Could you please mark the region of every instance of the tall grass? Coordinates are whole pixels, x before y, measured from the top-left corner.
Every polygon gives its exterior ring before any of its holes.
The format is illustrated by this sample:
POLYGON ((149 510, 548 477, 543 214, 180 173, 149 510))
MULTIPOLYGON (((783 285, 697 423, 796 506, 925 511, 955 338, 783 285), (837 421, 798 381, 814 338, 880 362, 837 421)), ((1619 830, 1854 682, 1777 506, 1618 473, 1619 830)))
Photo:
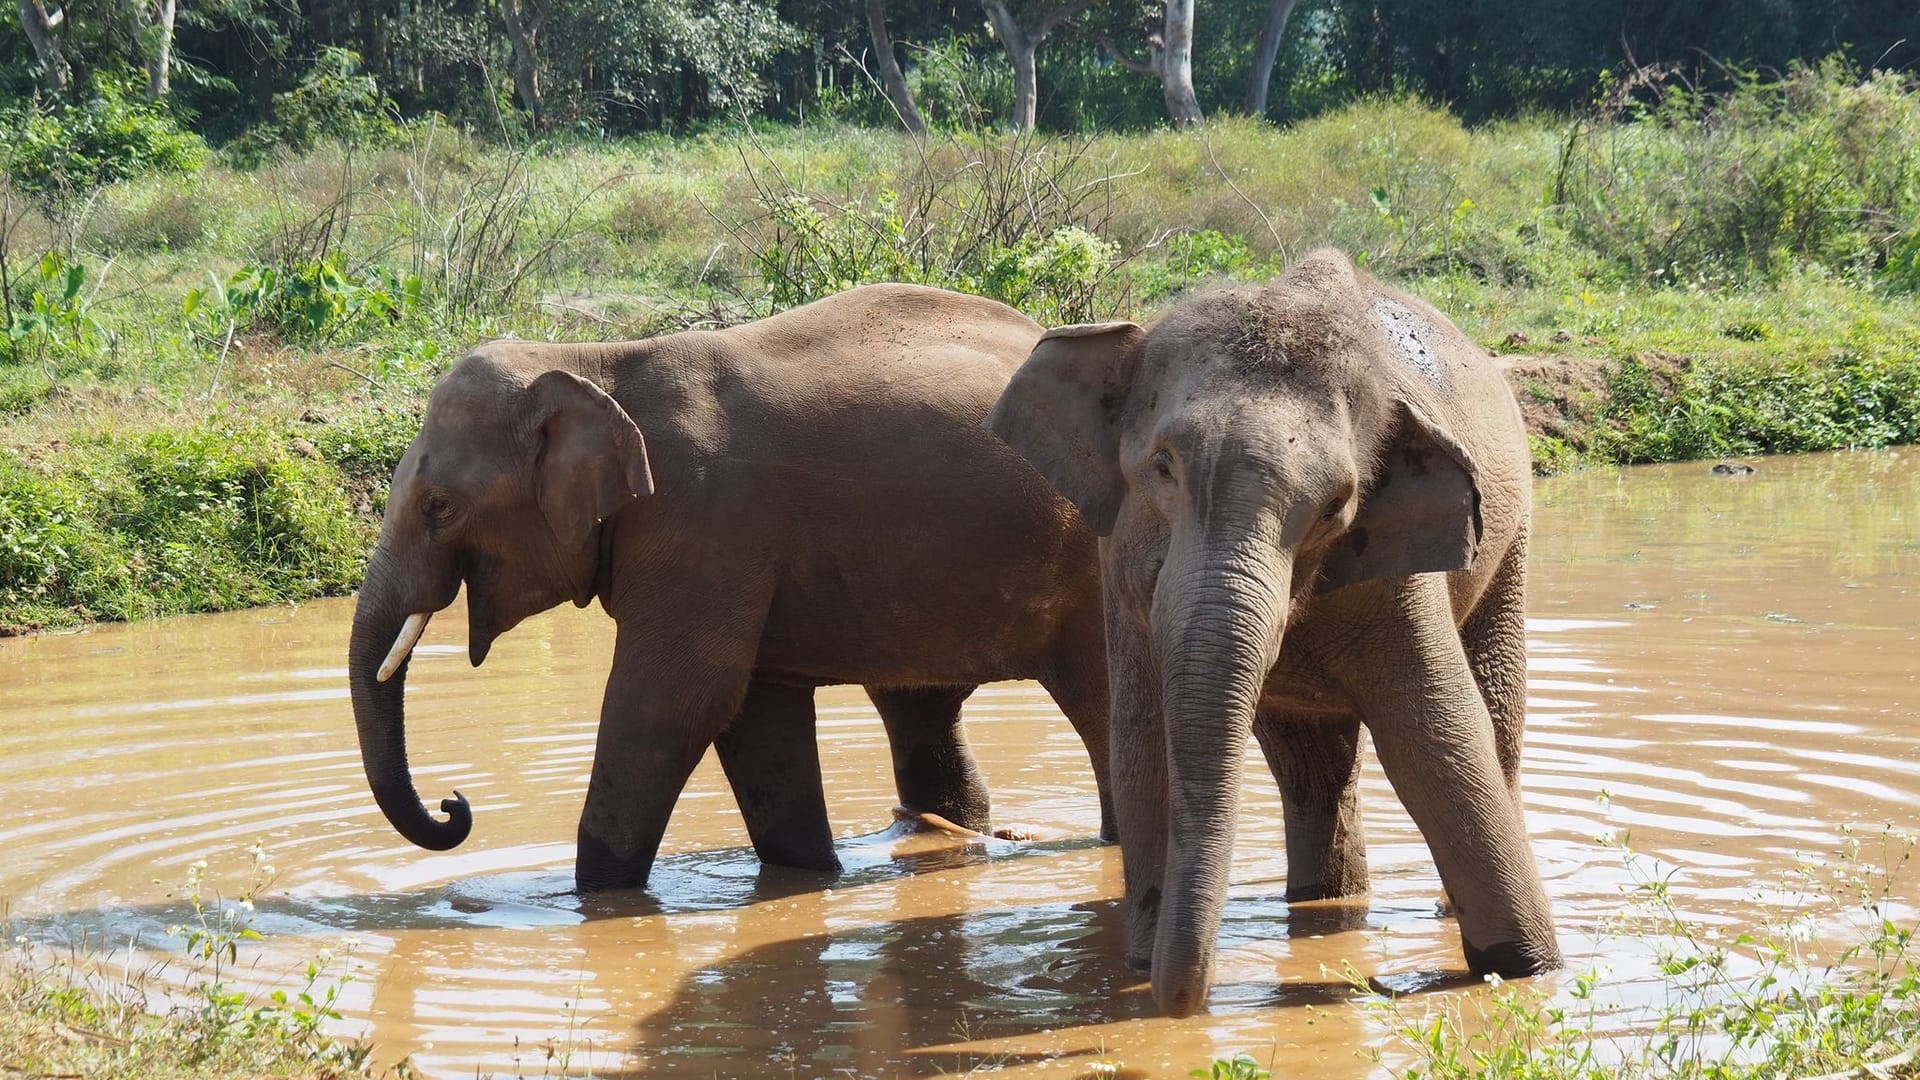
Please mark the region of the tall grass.
POLYGON ((503 148, 432 122, 253 163, 217 158, 192 175, 150 174, 116 182, 54 216, 0 183, 0 625, 35 626, 233 606, 342 590, 357 576, 367 520, 426 390, 438 372, 483 338, 610 339, 739 322, 867 280, 918 280, 996 296, 1047 322, 1147 316, 1207 281, 1264 278, 1313 245, 1341 246, 1382 277, 1428 296, 1494 350, 1574 355, 1606 365, 1589 402, 1555 384, 1524 388, 1562 416, 1536 439, 1541 466, 1910 442, 1920 428, 1920 90, 1901 76, 1861 76, 1829 63, 1706 98, 1643 74, 1577 117, 1532 117, 1472 128, 1417 100, 1370 99, 1286 129, 1228 117, 1197 131, 1063 138, 954 133, 920 143, 891 131, 837 125, 503 148))
POLYGON ((179 902, 182 921, 166 930, 173 946, 136 952, 132 943, 114 948, 86 941, 44 941, 5 919, 10 948, 0 958, 0 1056, 9 1071, 28 1076, 118 1078, 124 1080, 281 1077, 330 1078, 371 1075, 366 1044, 329 1037, 324 1026, 341 1017, 334 1005, 351 976, 342 969, 348 958, 322 949, 296 971, 264 978, 283 987, 256 994, 242 985, 262 978, 248 953, 261 936, 251 925, 255 899, 272 886, 276 871, 256 844, 242 885, 227 899, 209 895, 206 860, 196 860, 171 896, 179 902))
POLYGON ((1765 915, 1757 926, 1727 934, 1690 916, 1672 882, 1676 870, 1635 853, 1622 842, 1622 853, 1635 883, 1623 914, 1602 930, 1606 939, 1653 951, 1655 969, 1624 997, 1601 968, 1579 973, 1562 996, 1489 978, 1491 990, 1423 1005, 1379 991, 1355 977, 1356 992, 1393 1036, 1394 1044, 1372 1055, 1404 1077, 1456 1080, 1522 1080, 1674 1078, 1681 1080, 1889 1080, 1920 1075, 1920 984, 1912 910, 1894 898, 1894 888, 1911 861, 1916 843, 1910 833, 1888 829, 1865 839, 1848 830, 1845 845, 1830 858, 1813 860, 1758 902, 1765 915))

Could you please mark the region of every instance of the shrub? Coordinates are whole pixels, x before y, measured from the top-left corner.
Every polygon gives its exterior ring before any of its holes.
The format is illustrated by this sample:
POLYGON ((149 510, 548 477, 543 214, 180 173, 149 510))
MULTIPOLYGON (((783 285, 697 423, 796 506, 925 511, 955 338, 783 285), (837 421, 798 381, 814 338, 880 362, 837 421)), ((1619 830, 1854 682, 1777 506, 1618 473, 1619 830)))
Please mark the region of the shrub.
POLYGON ((180 129, 166 106, 140 99, 135 90, 107 78, 95 81, 96 97, 83 104, 50 110, 21 105, 0 109, 0 153, 12 184, 58 213, 102 186, 149 171, 188 173, 198 170, 204 159, 206 146, 198 136, 180 129))
POLYGON ((273 120, 250 129, 231 147, 232 154, 245 160, 262 158, 275 145, 304 150, 328 140, 368 146, 392 139, 398 133, 398 106, 381 91, 376 79, 362 70, 360 56, 351 50, 326 45, 294 89, 273 95, 273 120))
POLYGON ((89 311, 85 266, 51 249, 43 254, 32 277, 8 284, 22 295, 5 297, 6 324, 0 328, 4 335, 3 358, 11 362, 40 361, 57 356, 88 359, 105 345, 106 333, 89 311))
POLYGON ((206 305, 207 315, 216 326, 267 326, 292 339, 337 339, 398 318, 420 304, 423 282, 416 276, 402 277, 377 266, 350 270, 343 255, 338 254, 289 267, 247 266, 210 290, 194 289, 187 294, 183 307, 190 320, 206 305))
POLYGON ((996 58, 982 59, 955 37, 916 49, 905 78, 923 118, 930 126, 955 130, 975 130, 992 126, 996 118, 1010 113, 1013 96, 1011 78, 1006 65, 996 58))
POLYGON ((1912 240, 1912 224, 1920 215, 1920 92, 1907 77, 1881 72, 1863 78, 1837 59, 1795 68, 1782 80, 1746 77, 1735 90, 1718 95, 1659 85, 1657 103, 1645 106, 1626 93, 1570 128, 1553 183, 1553 199, 1573 236, 1649 279, 1666 280, 1773 278, 1807 263, 1862 276, 1898 260, 1912 240))
POLYGON ((106 439, 33 466, 13 454, 0 455, 0 605, 42 624, 230 609, 342 592, 357 583, 371 530, 349 507, 339 472, 325 462, 291 453, 275 432, 265 427, 211 427, 106 439))

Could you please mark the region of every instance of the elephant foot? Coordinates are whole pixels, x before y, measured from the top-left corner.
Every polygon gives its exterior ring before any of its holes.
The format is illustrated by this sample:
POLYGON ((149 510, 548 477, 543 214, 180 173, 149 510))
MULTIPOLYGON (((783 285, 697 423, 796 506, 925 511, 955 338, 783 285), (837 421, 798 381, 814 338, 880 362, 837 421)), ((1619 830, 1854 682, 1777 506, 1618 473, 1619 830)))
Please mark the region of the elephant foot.
POLYGON ((1558 968, 1562 965, 1562 958, 1556 943, 1549 940, 1544 943, 1506 942, 1496 943, 1484 949, 1478 948, 1463 938, 1463 949, 1469 970, 1476 978, 1491 974, 1506 978, 1527 977, 1558 968))
POLYGON ((763 864, 793 869, 837 875, 844 868, 836 853, 830 848, 823 852, 815 850, 793 851, 765 849, 756 844, 756 855, 763 864))
POLYGON ((615 890, 645 888, 655 856, 651 852, 643 857, 621 857, 605 844, 592 836, 581 835, 577 842, 576 869, 576 892, 585 895, 615 890))
POLYGON ((1370 885, 1364 878, 1357 883, 1340 881, 1319 883, 1288 888, 1284 895, 1285 901, 1290 904, 1316 901, 1345 899, 1367 895, 1370 885))

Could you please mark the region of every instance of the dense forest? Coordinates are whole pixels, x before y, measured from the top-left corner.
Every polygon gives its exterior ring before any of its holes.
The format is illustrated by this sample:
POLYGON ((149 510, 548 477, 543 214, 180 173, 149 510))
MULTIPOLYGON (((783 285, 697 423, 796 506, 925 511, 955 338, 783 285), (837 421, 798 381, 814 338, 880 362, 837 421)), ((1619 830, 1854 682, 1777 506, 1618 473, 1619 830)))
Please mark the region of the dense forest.
POLYGON ((1839 52, 1858 68, 1909 70, 1920 58, 1920 7, 1895 0, 1460 0, 868 0, 863 4, 810 0, 610 0, 601 4, 551 0, 21 0, 0 10, 0 95, 21 127, 21 110, 165 100, 169 117, 214 142, 301 143, 392 119, 438 114, 476 130, 596 136, 663 130, 681 132, 744 114, 788 121, 817 116, 882 124, 1028 127, 1067 131, 1134 129, 1234 112, 1295 121, 1377 92, 1418 96, 1473 121, 1578 105, 1611 73, 1648 67, 1712 88, 1839 52))

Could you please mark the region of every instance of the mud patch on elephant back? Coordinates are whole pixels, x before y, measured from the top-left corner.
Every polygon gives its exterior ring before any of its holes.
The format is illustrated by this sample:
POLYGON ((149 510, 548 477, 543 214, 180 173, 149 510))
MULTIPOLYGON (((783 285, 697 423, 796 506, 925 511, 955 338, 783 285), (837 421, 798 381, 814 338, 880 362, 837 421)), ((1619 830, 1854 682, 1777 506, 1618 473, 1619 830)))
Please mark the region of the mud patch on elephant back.
POLYGON ((1374 301, 1373 309, 1387 336, 1399 354, 1428 380, 1437 384, 1442 380, 1443 368, 1437 355, 1425 340, 1431 336, 1432 328, 1427 321, 1403 304, 1382 296, 1374 301))

